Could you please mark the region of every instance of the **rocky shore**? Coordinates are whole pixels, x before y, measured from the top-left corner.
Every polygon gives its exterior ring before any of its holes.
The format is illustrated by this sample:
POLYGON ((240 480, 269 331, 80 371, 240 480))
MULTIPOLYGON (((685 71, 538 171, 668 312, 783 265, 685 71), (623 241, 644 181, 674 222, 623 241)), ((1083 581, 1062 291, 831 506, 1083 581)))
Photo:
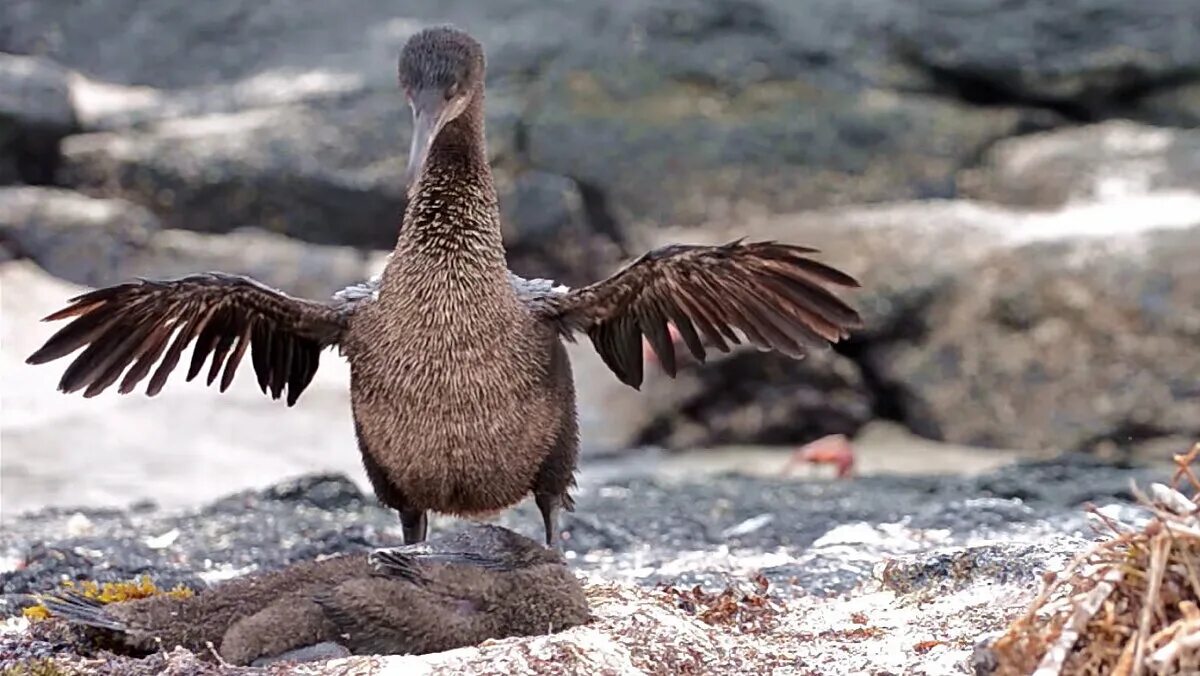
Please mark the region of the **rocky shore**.
MULTIPOLYGON (((975 641, 999 629, 1032 598, 1042 571, 1061 567, 1094 536, 1081 507, 1092 502, 1111 515, 1136 520, 1128 486, 1159 478, 1145 471, 1116 469, 1080 455, 1049 462, 1027 462, 973 477, 880 477, 846 481, 784 481, 724 475, 700 481, 671 481, 646 477, 602 484, 580 491, 578 512, 564 518, 563 546, 575 571, 585 578, 597 621, 550 637, 507 640, 426 657, 351 658, 334 673, 384 673, 386 669, 419 668, 416 673, 454 673, 463 667, 489 674, 555 664, 553 674, 594 667, 605 673, 675 673, 689 667, 705 674, 731 668, 759 674, 772 667, 788 667, 798 673, 970 673, 975 641), (735 588, 734 601, 764 597, 727 616, 710 612, 721 589, 735 588)), ((257 491, 242 492, 193 510, 49 510, 7 525, 1 538, 3 614, 16 615, 28 593, 54 588, 64 580, 87 579, 118 581, 148 574, 158 585, 200 587, 236 575, 336 552, 353 551, 399 542, 397 519, 339 475, 313 475, 257 491)), ((32 645, 18 633, 0 637, 0 651, 10 662, 29 651, 54 652, 53 645, 32 645)), ((502 516, 500 523, 534 535, 539 522, 531 505, 502 516)), ((436 532, 457 528, 459 523, 446 518, 433 524, 436 532)), ((169 659, 186 663, 192 657, 176 653, 169 659)), ((25 620, 13 619, 5 626, 18 629, 25 620)))

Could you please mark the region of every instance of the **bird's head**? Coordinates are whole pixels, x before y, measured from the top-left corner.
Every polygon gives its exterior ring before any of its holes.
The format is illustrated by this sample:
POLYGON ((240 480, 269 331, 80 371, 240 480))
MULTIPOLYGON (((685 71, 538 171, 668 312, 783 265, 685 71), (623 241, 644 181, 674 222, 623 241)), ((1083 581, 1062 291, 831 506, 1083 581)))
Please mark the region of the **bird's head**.
POLYGON ((413 112, 414 127, 406 179, 410 188, 419 177, 431 147, 444 126, 464 113, 476 97, 481 95, 485 69, 485 60, 482 46, 467 33, 449 27, 436 27, 423 30, 411 37, 403 48, 399 63, 399 81, 413 112))

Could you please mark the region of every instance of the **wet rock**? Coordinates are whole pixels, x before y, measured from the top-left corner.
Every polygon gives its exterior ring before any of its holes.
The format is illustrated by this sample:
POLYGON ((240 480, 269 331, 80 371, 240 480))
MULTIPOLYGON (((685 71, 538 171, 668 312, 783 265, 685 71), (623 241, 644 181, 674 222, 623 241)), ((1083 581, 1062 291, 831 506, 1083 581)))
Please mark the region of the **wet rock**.
POLYGON ((910 424, 939 438, 977 445, 1058 450, 1090 450, 1105 443, 1127 448, 1150 438, 1175 435, 1195 437, 1200 431, 1200 358, 1195 348, 1200 330, 1200 228, 1192 227, 1101 238, 1068 238, 1022 244, 996 251, 941 292, 926 314, 929 333, 918 342, 900 341, 869 356, 885 379, 902 385, 921 406, 910 409, 910 424))
POLYGON ((309 475, 275 485, 261 492, 265 499, 283 501, 293 501, 329 511, 336 509, 359 508, 373 500, 362 493, 354 482, 341 474, 327 474, 309 475))
POLYGON ((1042 133, 1001 141, 990 149, 981 168, 968 172, 964 180, 973 196, 1020 207, 1057 208, 1069 202, 1088 202, 1156 191, 1177 190, 1195 191, 1200 184, 1200 131, 1158 128, 1125 121, 1111 121, 1099 124, 1042 133))
POLYGON ((58 160, 59 141, 76 127, 76 119, 70 96, 68 71, 48 60, 32 57, 0 53, 0 184, 17 182, 46 183, 52 181, 58 160))
MULTIPOLYGON (((848 481, 791 481, 730 476, 667 482, 647 476, 580 488, 576 514, 563 514, 563 546, 585 571, 655 584, 662 581, 715 583, 757 555, 782 549, 795 555, 832 553, 859 546, 877 562, 888 555, 1012 535, 1026 541, 1049 528, 1069 532, 1084 527, 1080 500, 1106 504, 1125 499, 1113 494, 1113 485, 1149 480, 1154 474, 1071 458, 1022 465, 974 477, 869 477, 848 481), (1022 500, 986 497, 986 487, 1009 475, 1027 476, 1037 489, 1022 500), (775 516, 756 529, 734 528, 766 513, 775 516), (943 533, 921 545, 917 533, 943 533)), ((0 550, 25 558, 29 552, 60 551, 62 556, 37 556, 46 563, 31 572, 3 572, 6 594, 26 593, 53 583, 57 575, 104 563, 114 576, 147 570, 145 559, 159 557, 161 569, 207 576, 254 566, 276 567, 314 553, 350 550, 392 542, 400 536, 395 513, 358 494, 348 479, 325 474, 302 477, 262 489, 243 491, 197 509, 185 511, 53 510, 6 520, 0 550), (94 524, 87 535, 68 536, 67 523, 80 512, 94 524), (173 530, 179 534, 170 540, 157 537, 173 530)), ((533 534, 541 524, 533 505, 523 505, 500 516, 499 524, 533 534)), ((434 518, 434 533, 458 528, 459 520, 440 516, 434 518)), ((786 556, 769 565, 787 565, 786 556)), ((772 581, 787 584, 783 574, 772 581)))

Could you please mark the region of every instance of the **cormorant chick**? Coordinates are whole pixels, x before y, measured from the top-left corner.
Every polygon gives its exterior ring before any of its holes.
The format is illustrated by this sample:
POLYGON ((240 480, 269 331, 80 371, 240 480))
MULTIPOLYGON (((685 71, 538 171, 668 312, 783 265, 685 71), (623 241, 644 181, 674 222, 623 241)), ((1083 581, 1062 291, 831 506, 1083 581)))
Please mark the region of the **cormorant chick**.
POLYGON ((209 655, 209 644, 228 664, 247 665, 289 660, 321 659, 348 654, 421 654, 477 644, 489 638, 544 634, 583 624, 590 616, 580 583, 557 552, 509 530, 493 526, 475 526, 458 535, 367 555, 343 555, 321 561, 300 563, 281 570, 232 579, 189 598, 158 596, 105 605, 71 592, 43 596, 42 602, 53 615, 92 628, 98 643, 137 655, 181 645, 199 655, 209 655))

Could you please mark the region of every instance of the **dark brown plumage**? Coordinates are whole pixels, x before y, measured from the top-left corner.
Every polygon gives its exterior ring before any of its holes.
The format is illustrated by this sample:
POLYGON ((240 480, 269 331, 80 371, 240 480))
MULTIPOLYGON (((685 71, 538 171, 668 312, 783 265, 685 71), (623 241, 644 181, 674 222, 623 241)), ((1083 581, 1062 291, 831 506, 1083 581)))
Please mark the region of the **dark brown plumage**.
POLYGON ((557 552, 504 528, 477 525, 453 537, 367 555, 345 555, 321 561, 297 564, 282 570, 234 579, 186 599, 161 596, 107 605, 75 595, 46 596, 42 600, 51 613, 68 621, 91 627, 99 644, 139 655, 180 645, 200 655, 209 655, 209 643, 226 662, 238 665, 346 654, 421 654, 477 644, 489 638, 550 633, 584 623, 590 618, 582 587, 557 552))
POLYGON ((858 314, 829 290, 858 285, 851 277, 809 257, 814 249, 772 242, 734 242, 721 246, 668 246, 649 252, 607 280, 572 291, 545 280, 524 280, 507 271, 501 239, 496 193, 487 159, 483 115, 484 52, 471 37, 449 28, 425 30, 408 41, 400 61, 400 81, 414 112, 414 134, 409 163, 410 199, 395 250, 380 278, 342 291, 326 304, 293 298, 247 279, 211 273, 168 282, 137 282, 90 292, 47 319, 77 317, 28 360, 39 364, 88 346, 67 369, 59 388, 96 395, 124 374, 119 391, 131 391, 162 356, 147 392, 155 394, 193 337, 190 378, 209 363, 208 380, 226 387, 248 346, 261 388, 293 404, 310 380, 322 348, 337 345, 350 364, 353 413, 364 465, 381 501, 399 510, 407 543, 425 538, 427 510, 475 516, 507 508, 533 493, 552 541, 556 509, 570 508, 578 441, 573 380, 563 341, 585 332, 610 369, 635 389, 643 380, 641 336, 651 344, 667 373, 675 375, 675 355, 667 324, 673 325, 694 357, 702 361, 710 348, 726 351, 742 341, 795 356, 844 338, 861 323, 858 314))

